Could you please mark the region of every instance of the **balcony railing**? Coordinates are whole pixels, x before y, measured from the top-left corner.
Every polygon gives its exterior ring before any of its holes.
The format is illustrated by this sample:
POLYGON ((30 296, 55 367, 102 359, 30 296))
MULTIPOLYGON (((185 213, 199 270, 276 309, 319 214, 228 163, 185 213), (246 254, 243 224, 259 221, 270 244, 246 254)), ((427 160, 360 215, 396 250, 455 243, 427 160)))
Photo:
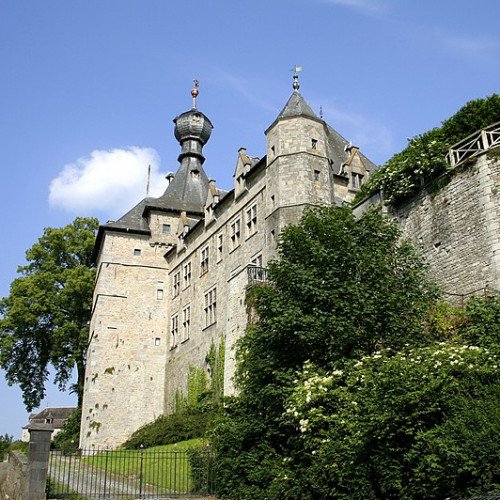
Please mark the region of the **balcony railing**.
POLYGON ((446 157, 451 166, 455 167, 466 161, 468 159, 479 155, 490 149, 500 146, 500 122, 497 122, 472 134, 450 148, 446 157))
POLYGON ((263 283, 268 281, 268 270, 265 268, 252 265, 248 265, 247 267, 248 283, 249 285, 257 283, 263 283))

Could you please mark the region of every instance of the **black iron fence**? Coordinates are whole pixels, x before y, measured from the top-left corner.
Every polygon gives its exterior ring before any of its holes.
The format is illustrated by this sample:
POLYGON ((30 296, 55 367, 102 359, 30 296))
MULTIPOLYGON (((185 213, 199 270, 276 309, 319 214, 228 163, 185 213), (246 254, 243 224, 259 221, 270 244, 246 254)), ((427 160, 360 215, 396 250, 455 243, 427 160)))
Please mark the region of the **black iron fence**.
POLYGON ((49 460, 49 468, 47 486, 47 498, 97 499, 132 498, 149 498, 162 499, 184 497, 202 497, 213 496, 215 489, 213 468, 214 454, 206 450, 178 451, 147 450, 81 450, 76 454, 66 455, 59 452, 51 452, 49 460))

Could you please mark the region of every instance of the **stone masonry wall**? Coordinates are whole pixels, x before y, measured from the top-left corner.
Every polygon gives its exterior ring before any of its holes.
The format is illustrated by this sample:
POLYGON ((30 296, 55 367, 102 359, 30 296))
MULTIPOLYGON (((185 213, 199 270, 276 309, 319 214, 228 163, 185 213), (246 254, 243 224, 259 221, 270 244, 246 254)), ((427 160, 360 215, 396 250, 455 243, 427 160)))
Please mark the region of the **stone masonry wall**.
POLYGON ((485 154, 472 163, 458 168, 448 184, 432 195, 424 193, 405 205, 392 210, 392 214, 399 223, 405 236, 421 249, 430 265, 432 276, 452 301, 460 300, 460 296, 480 292, 486 288, 500 291, 500 158, 485 154))

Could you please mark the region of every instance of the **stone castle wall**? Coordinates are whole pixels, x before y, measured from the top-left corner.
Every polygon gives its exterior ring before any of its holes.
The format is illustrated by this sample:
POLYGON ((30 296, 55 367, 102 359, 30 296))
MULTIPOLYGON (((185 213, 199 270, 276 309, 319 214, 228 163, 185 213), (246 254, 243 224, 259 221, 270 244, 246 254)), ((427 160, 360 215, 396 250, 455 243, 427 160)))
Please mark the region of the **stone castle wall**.
POLYGON ((400 225, 404 235, 410 239, 423 253, 430 266, 431 277, 441 286, 446 298, 456 302, 471 294, 482 293, 484 289, 500 290, 500 158, 484 154, 471 163, 457 169, 448 184, 442 187, 434 193, 423 192, 413 200, 390 211, 400 225))

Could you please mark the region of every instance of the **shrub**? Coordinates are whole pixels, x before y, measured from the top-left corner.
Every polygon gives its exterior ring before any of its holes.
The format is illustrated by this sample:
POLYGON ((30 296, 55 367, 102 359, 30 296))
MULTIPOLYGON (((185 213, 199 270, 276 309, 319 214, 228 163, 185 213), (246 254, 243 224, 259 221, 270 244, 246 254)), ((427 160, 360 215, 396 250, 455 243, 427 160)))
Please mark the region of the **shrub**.
POLYGON ((213 418, 213 414, 194 411, 187 411, 173 414, 160 416, 154 422, 147 424, 136 431, 132 435, 122 446, 127 449, 138 449, 142 446, 147 447, 170 444, 195 438, 203 437, 211 424, 213 418))
POLYGON ((206 444, 195 448, 187 449, 188 457, 190 465, 192 486, 192 492, 200 494, 213 494, 215 491, 214 476, 215 478, 214 469, 215 456, 213 451, 209 445, 206 444))

